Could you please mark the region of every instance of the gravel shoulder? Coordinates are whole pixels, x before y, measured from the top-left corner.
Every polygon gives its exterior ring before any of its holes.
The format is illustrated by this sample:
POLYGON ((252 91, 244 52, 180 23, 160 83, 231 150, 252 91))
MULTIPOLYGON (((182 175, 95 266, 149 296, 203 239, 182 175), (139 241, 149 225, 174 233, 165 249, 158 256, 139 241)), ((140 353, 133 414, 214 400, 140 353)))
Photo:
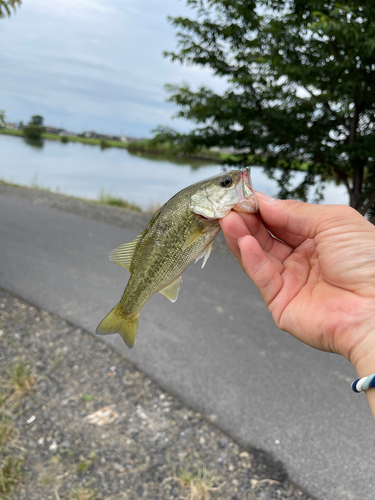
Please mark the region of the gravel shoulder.
MULTIPOLYGON (((21 476, 13 488, 11 498, 25 500, 65 500, 178 499, 266 500, 271 499, 309 500, 313 498, 290 482, 283 466, 262 450, 244 449, 216 427, 214 417, 200 414, 166 391, 125 359, 87 332, 0 289, 0 414, 14 427, 1 444, 0 428, 0 472, 10 456, 21 459, 21 476), (2 403, 1 393, 9 396, 10 372, 11 366, 29 366, 35 383, 25 394, 2 403)), ((142 230, 151 216, 79 200, 54 193, 26 188, 17 188, 0 184, 0 194, 19 197, 27 201, 102 221, 120 227, 142 230)), ((218 243, 215 250, 223 254, 227 251, 218 243)), ((1 490, 1 477, 0 473, 0 499, 8 498, 1 490)))

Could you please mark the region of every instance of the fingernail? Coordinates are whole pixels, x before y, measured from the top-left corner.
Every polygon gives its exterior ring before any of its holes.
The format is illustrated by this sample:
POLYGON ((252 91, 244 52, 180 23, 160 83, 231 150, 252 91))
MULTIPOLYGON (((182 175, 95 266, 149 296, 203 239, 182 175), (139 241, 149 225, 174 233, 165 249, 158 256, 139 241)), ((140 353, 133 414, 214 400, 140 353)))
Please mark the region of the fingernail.
POLYGON ((275 199, 263 193, 256 191, 255 190, 256 197, 259 201, 259 199, 265 202, 271 202, 275 201, 275 199))
POLYGON ((238 245, 239 245, 242 238, 241 236, 238 240, 238 245))

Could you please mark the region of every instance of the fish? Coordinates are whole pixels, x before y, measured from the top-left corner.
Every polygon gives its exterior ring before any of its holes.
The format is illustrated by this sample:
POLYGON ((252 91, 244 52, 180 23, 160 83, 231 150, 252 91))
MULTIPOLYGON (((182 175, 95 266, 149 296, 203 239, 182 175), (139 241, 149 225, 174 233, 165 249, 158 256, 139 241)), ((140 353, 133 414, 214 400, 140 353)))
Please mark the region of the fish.
POLYGON ((231 210, 254 213, 258 211, 258 205, 251 181, 250 168, 228 171, 216 176, 189 186, 177 193, 162 206, 154 215, 143 232, 135 239, 116 248, 108 255, 111 261, 129 270, 131 274, 121 299, 118 303, 98 325, 96 333, 100 335, 119 333, 129 348, 133 347, 136 339, 141 308, 155 293, 161 293, 172 302, 176 301, 179 293, 182 274, 192 262, 203 258, 202 269, 210 255, 214 238, 221 232, 220 219, 226 216, 231 210))

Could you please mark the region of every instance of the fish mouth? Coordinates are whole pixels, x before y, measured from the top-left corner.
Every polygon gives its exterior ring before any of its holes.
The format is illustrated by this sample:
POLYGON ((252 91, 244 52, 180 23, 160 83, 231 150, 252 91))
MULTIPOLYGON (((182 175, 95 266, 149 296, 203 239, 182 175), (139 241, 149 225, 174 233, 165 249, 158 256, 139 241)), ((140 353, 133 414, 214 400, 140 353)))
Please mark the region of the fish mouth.
POLYGON ((251 177, 251 171, 250 167, 247 167, 242 170, 241 175, 241 181, 238 188, 239 202, 232 208, 236 211, 243 212, 247 212, 254 213, 259 211, 258 203, 255 194, 252 184, 251 177))

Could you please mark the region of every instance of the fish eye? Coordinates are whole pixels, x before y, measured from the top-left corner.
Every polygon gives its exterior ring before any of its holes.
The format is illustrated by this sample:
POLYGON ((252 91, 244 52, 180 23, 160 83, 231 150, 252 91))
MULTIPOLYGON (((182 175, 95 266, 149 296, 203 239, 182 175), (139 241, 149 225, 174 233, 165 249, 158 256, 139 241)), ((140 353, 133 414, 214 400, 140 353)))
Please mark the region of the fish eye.
POLYGON ((222 178, 220 183, 222 187, 230 187, 232 184, 232 178, 230 177, 226 177, 222 178))

